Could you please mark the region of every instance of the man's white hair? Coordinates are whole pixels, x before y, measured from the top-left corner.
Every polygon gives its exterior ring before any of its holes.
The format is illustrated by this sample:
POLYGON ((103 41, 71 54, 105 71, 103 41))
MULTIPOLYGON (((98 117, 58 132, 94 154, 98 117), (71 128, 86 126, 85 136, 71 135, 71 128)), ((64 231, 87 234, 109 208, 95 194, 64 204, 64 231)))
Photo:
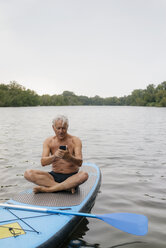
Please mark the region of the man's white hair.
POLYGON ((60 122, 61 120, 63 125, 66 124, 67 124, 67 128, 69 126, 69 122, 67 116, 63 115, 57 115, 52 121, 52 123, 55 127, 56 122, 60 120, 60 122))

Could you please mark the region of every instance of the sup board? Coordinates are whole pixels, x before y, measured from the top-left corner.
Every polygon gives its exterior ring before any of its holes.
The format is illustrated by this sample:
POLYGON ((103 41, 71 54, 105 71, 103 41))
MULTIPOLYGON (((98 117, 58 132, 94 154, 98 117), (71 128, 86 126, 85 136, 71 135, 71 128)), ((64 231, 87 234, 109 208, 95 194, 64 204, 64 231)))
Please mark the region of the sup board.
MULTIPOLYGON (((18 248, 22 247, 27 248, 61 247, 65 241, 74 231, 82 219, 82 217, 73 215, 51 214, 53 213, 41 212, 25 211, 21 209, 14 210, 9 208, 0 207, 0 248, 18 248)), ((101 178, 100 169, 95 164, 89 163, 84 163, 81 168, 89 174, 89 177, 87 181, 78 187, 77 191, 73 195, 69 192, 45 193, 34 194, 31 189, 16 195, 10 200, 6 202, 9 205, 15 205, 20 207, 44 209, 69 212, 83 212, 88 213, 92 208, 100 186, 101 178)))

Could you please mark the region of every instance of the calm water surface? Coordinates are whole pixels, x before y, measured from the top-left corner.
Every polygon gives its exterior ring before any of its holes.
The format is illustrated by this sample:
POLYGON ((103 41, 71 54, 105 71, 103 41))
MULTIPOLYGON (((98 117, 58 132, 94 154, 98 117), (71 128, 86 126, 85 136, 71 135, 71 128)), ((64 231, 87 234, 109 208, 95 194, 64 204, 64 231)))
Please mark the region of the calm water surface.
MULTIPOLYGON (((84 161, 96 163, 100 167, 102 174, 102 184, 92 212, 96 214, 100 213, 127 212, 142 214, 146 215, 149 220, 149 231, 147 235, 143 237, 133 236, 120 231, 97 219, 85 219, 77 230, 68 242, 65 247, 73 247, 71 240, 75 240, 75 244, 80 242, 79 247, 89 247, 112 248, 116 247, 147 248, 166 248, 166 151, 166 108, 126 107, 85 107, 44 107, 10 108, 0 108, 0 202, 3 202, 11 198, 16 193, 33 186, 24 180, 23 175, 24 171, 28 168, 39 169, 42 146, 44 139, 53 134, 51 123, 53 117, 57 114, 66 114, 70 119, 69 133, 81 137, 83 144, 83 149, 84 161)), ((50 168, 44 168, 45 171, 50 168)))

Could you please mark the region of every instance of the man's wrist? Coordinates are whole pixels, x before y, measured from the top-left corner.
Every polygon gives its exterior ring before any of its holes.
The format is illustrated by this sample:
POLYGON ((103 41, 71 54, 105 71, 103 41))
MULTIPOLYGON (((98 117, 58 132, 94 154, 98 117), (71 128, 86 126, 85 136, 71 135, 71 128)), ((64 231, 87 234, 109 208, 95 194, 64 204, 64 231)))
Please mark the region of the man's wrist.
POLYGON ((54 153, 53 158, 53 162, 56 161, 57 157, 54 153))
POLYGON ((65 154, 64 157, 65 160, 70 162, 72 158, 72 156, 69 152, 65 154))

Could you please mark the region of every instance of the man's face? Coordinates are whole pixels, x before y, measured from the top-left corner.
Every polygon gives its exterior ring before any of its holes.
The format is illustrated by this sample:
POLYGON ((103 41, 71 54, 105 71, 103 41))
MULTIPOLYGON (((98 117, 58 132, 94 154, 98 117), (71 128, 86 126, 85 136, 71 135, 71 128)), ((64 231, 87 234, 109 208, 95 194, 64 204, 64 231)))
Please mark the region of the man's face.
POLYGON ((56 121, 55 126, 54 124, 53 128, 58 139, 62 140, 66 137, 67 133, 67 127, 68 129, 66 122, 64 125, 61 120, 57 120, 59 121, 56 121))

